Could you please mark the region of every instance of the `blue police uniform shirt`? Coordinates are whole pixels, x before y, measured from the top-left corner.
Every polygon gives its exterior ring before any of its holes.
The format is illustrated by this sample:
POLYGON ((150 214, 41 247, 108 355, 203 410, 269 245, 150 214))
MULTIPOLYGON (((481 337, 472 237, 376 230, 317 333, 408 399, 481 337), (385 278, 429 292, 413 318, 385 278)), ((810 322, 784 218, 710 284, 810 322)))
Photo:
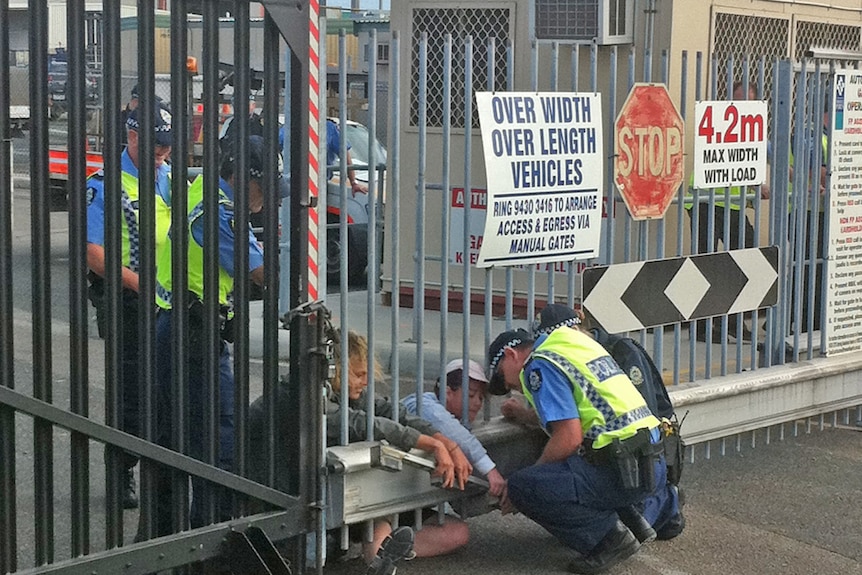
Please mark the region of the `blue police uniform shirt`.
MULTIPOLYGON (((105 208, 104 187, 104 180, 100 177, 90 177, 87 182, 87 242, 98 245, 104 245, 104 230, 105 226, 104 217, 105 208)), ((171 206, 170 165, 163 163, 156 171, 155 181, 156 191, 163 199, 167 205, 171 206)), ((125 149, 121 155, 121 170, 139 179, 139 171, 132 161, 125 149)), ((136 210, 138 206, 133 206, 136 210)))
MULTIPOLYGON (((566 375, 552 363, 542 358, 533 358, 524 366, 524 377, 526 386, 530 389, 541 425, 547 430, 550 422, 581 418, 575 402, 571 383, 566 375)), ((546 334, 539 337, 534 344, 534 350, 546 340, 546 334)))
MULTIPOLYGON (((219 264, 231 277, 235 277, 234 268, 234 216, 233 203, 229 207, 220 202, 219 207, 219 264)), ((249 271, 256 269, 264 264, 262 247, 257 240, 249 226, 248 232, 249 246, 249 271)), ((191 228, 191 235, 199 245, 204 246, 204 227, 203 218, 197 218, 191 228)), ((220 188, 230 201, 233 202, 234 196, 232 188, 225 180, 220 178, 219 184, 220 188)))
MULTIPOLYGON (((340 156, 341 144, 341 133, 336 123, 331 120, 327 120, 326 124, 327 132, 327 166, 332 166, 337 163, 340 156)), ((348 142, 347 148, 349 151, 350 147, 348 142)))

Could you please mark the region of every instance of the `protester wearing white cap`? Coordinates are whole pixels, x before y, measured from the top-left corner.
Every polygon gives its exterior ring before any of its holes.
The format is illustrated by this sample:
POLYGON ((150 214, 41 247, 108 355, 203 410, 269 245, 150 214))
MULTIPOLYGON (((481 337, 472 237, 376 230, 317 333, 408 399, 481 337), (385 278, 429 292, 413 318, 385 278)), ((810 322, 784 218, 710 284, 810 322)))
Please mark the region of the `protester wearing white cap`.
POLYGON ((445 405, 439 401, 439 381, 437 393, 425 392, 418 399, 416 394, 407 395, 401 402, 407 412, 418 415, 433 424, 439 431, 459 445, 476 472, 487 477, 490 485, 489 493, 498 497, 505 493, 506 482, 478 439, 469 431, 468 427, 482 408, 488 384, 484 371, 478 363, 472 360, 468 361, 468 376, 469 386, 467 408, 468 419, 466 425, 460 421, 464 414, 463 373, 463 360, 459 358, 449 362, 446 367, 446 380, 445 405), (421 399, 421 416, 419 403, 421 399))

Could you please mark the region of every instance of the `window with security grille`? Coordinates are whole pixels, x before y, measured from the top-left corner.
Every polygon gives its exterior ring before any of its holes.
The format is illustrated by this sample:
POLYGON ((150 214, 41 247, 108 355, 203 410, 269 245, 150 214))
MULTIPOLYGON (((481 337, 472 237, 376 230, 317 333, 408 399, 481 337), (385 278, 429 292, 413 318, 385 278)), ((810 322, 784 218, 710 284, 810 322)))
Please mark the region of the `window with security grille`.
MULTIPOLYGON (((768 96, 772 92, 773 80, 773 68, 772 63, 776 57, 785 58, 789 56, 790 34, 790 23, 789 19, 739 14, 723 13, 717 12, 715 16, 712 54, 716 64, 716 74, 717 98, 724 98, 728 96, 727 81, 729 66, 733 66, 732 75, 734 81, 743 81, 743 62, 747 58, 749 62, 749 82, 756 88, 758 62, 763 58, 765 62, 764 71, 764 94, 768 96)), ((702 98, 709 99, 713 96, 707 89, 702 98)))
MULTIPOLYGON (((505 90, 508 73, 506 48, 511 36, 510 23, 510 10, 505 8, 441 8, 437 9, 414 9, 413 14, 412 43, 411 56, 412 64, 410 124, 417 127, 419 120, 419 62, 420 42, 423 34, 427 34, 427 127, 442 127, 444 115, 444 85, 447 80, 444 76, 444 51, 446 36, 452 35, 451 127, 462 128, 466 126, 464 101, 465 83, 465 39, 471 35, 473 44, 472 67, 472 91, 488 89, 488 51, 489 40, 494 39, 493 85, 495 90, 505 90)), ((471 126, 478 129, 478 115, 474 104, 471 126)))
POLYGON ((800 61, 805 55, 806 51, 819 48, 823 49, 842 50, 857 53, 860 49, 860 26, 837 24, 832 23, 797 20, 795 24, 796 35, 795 46, 795 58, 800 61))

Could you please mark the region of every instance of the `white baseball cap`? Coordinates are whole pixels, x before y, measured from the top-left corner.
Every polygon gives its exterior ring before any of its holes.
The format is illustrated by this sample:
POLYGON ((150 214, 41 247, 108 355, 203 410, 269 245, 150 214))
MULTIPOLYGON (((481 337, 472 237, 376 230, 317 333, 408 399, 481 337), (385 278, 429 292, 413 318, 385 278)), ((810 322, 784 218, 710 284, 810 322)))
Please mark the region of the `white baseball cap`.
MULTIPOLYGON (((481 366, 476 361, 470 360, 468 364, 468 374, 469 378, 488 384, 489 382, 481 366)), ((463 369, 463 359, 459 358, 449 362, 446 366, 446 373, 447 375, 457 370, 463 369)))

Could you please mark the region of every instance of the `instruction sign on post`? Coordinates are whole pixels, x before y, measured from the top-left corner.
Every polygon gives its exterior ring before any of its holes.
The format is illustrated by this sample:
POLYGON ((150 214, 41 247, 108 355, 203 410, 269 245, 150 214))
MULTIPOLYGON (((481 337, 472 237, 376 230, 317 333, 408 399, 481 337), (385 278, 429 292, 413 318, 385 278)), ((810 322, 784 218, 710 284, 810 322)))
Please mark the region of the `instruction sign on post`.
POLYGON ((828 266, 826 299, 825 330, 827 355, 859 351, 862 347, 862 198, 862 107, 862 72, 854 70, 837 70, 833 83, 832 137, 828 155, 831 162, 828 255, 828 266))
POLYGON ((695 103, 694 178, 694 188, 701 189, 740 186, 755 186, 764 183, 767 170, 767 101, 748 100, 744 101, 703 101, 695 103))
POLYGON ((593 258, 598 255, 602 212, 603 153, 601 95, 596 93, 549 93, 485 92, 476 94, 484 151, 488 194, 484 233, 477 263, 479 267, 506 266, 593 258))

